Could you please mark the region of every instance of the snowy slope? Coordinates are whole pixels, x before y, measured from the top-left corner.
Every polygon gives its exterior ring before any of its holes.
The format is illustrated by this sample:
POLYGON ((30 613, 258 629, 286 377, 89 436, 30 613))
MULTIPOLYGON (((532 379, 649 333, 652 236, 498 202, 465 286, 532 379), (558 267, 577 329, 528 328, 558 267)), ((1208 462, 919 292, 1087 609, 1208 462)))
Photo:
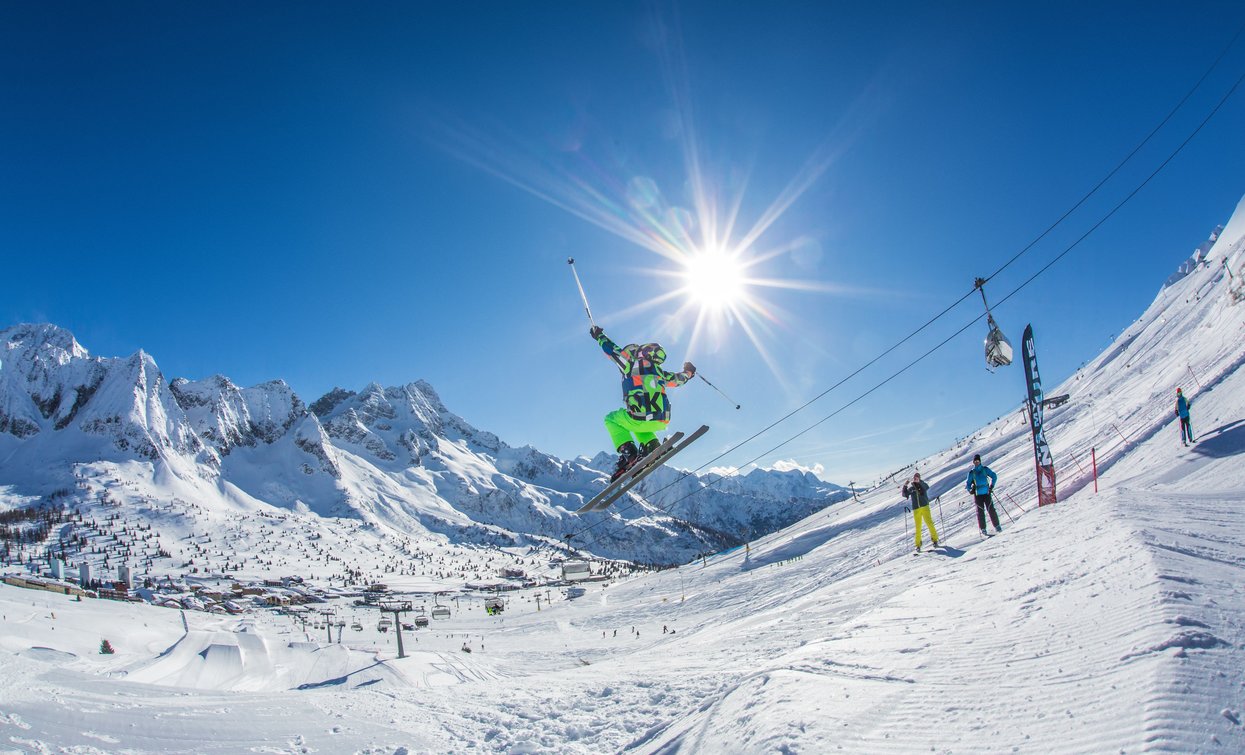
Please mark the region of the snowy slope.
MULTIPOLYGON (((1048 435, 1060 474, 1060 503, 1035 508, 1032 447, 1019 417, 1006 417, 915 466, 933 486, 935 519, 947 549, 915 556, 895 480, 742 547, 674 569, 588 586, 586 596, 568 601, 545 589, 512 593, 502 616, 488 616, 468 598, 449 620, 406 636, 411 657, 398 660, 393 639, 368 629, 345 633, 345 650, 374 654, 375 664, 359 684, 351 660, 333 660, 318 674, 314 634, 270 613, 226 620, 188 611, 188 632, 168 610, 69 598, 0 586, 5 674, 0 679, 0 737, 11 747, 32 750, 416 752, 913 752, 1245 752, 1245 476, 1244 304, 1236 302, 1225 267, 1239 271, 1245 239, 1245 202, 1201 264, 1159 292, 1154 303, 1112 346, 1048 395, 1071 394, 1070 403, 1048 414, 1048 435), (982 541, 961 483, 974 451, 998 472, 1003 534, 982 541), (247 634, 264 638, 256 663, 289 664, 285 689, 246 686, 275 677, 246 669, 247 634), (1176 386, 1191 394, 1197 445, 1181 446, 1172 410, 1176 386), (105 634, 119 646, 115 657, 94 652, 105 634), (1088 471, 1090 447, 1099 460, 1098 493, 1088 471)), ((471 555, 442 553, 447 568, 471 555)), ((1036 321, 1039 359, 1044 331, 1036 321)))

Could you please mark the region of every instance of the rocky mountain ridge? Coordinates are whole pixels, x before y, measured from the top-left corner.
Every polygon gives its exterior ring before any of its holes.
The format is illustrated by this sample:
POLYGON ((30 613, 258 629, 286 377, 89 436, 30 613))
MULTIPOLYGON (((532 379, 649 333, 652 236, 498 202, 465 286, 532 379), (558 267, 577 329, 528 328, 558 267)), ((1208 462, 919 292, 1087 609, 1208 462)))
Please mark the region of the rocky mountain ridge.
MULTIPOLYGON (((279 508, 325 516, 354 518, 404 534, 426 532, 490 543, 558 542, 583 521, 573 512, 603 484, 610 458, 562 460, 530 447, 513 448, 492 433, 476 428, 446 407, 432 386, 422 380, 391 388, 371 383, 358 392, 337 388, 308 405, 281 379, 243 389, 224 376, 166 381, 153 358, 141 350, 128 358, 93 357, 67 330, 48 324, 23 324, 0 331, 0 482, 35 497, 69 486, 84 466, 105 460, 157 479, 167 476, 279 508)), ((663 469, 640 489, 641 495, 665 492, 651 501, 632 499, 601 523, 590 542, 574 544, 599 556, 672 563, 776 530, 850 494, 807 473, 759 470, 727 480, 663 469)))

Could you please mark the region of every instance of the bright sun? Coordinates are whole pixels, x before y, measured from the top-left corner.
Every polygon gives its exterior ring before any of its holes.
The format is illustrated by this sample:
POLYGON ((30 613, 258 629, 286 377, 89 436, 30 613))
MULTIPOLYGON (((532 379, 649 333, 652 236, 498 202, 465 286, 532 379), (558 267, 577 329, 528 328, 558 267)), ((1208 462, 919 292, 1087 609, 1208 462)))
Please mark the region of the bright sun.
POLYGON ((738 303, 744 298, 746 280, 743 267, 735 256, 716 249, 712 249, 699 252, 686 259, 684 275, 686 283, 686 290, 694 301, 709 309, 727 309, 738 303))

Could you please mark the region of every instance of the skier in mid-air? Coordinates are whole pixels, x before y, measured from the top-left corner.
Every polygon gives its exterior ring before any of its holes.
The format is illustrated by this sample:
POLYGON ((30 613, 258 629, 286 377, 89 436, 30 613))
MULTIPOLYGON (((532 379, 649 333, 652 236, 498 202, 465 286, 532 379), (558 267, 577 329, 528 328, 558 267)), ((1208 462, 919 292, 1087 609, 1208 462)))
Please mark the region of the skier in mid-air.
POLYGON ((1181 387, 1176 389, 1177 396, 1175 408, 1175 414, 1179 418, 1182 443, 1186 446, 1191 442, 1195 442, 1191 428, 1191 419, 1190 414, 1191 402, 1183 395, 1181 387))
POLYGON ((611 481, 620 477, 646 454, 652 452, 659 444, 656 434, 667 427, 671 418, 671 408, 665 389, 682 386, 695 376, 695 366, 690 362, 684 363, 682 372, 670 373, 660 368, 666 357, 664 349, 658 343, 634 344, 620 347, 607 337, 599 326, 593 325, 590 329, 590 334, 622 373, 622 387, 625 406, 604 416, 604 423, 619 456, 611 481))

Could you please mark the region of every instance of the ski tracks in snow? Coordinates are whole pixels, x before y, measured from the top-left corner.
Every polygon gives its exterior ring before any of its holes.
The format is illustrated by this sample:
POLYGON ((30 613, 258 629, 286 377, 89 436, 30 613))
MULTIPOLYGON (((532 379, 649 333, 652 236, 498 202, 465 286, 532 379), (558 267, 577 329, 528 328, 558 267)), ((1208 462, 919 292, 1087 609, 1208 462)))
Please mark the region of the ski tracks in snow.
MULTIPOLYGON (((1137 531, 1146 504, 1126 493, 1112 498, 1089 498, 1039 511, 1002 536, 973 546, 963 559, 893 560, 883 568, 843 579, 801 601, 801 622, 825 621, 825 636, 770 658, 753 651, 760 668, 741 677, 721 694, 663 729, 630 743, 636 752, 816 752, 840 748, 862 752, 1051 750, 1068 751, 1140 750, 1162 742, 1190 752, 1230 744, 1240 751, 1240 691, 1229 669, 1241 667, 1241 589, 1245 576, 1239 573, 1245 546, 1230 537, 1245 530, 1245 522, 1226 522, 1218 529, 1218 511, 1183 532, 1137 531), (1197 605, 1200 580, 1208 568, 1218 575, 1210 595, 1235 594, 1234 606, 1197 605), (1224 730, 1209 735, 1187 721, 1223 720, 1224 730), (1222 534, 1224 543, 1201 538, 1205 527, 1222 534), (757 714, 771 707, 789 712, 780 718, 757 714), (1088 526, 1094 537, 1072 536, 1088 526), (1173 686, 1189 696, 1172 695, 1173 686)), ((742 665, 748 655, 740 650, 734 659, 742 665)))

